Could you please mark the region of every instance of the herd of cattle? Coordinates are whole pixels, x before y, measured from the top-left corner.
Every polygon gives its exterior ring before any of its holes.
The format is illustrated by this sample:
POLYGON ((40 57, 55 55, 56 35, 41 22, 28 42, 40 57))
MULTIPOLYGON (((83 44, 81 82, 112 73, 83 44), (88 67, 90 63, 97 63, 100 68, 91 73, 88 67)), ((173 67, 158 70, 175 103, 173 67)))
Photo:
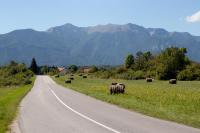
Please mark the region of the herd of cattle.
MULTIPOLYGON (((119 93, 124 94, 125 92, 125 84, 121 83, 118 83, 114 82, 110 84, 109 89, 110 94, 121 94, 119 93)), ((72 80, 74 80, 74 76, 73 78, 74 75, 70 75, 70 76, 66 81, 65 79, 65 83, 71 83, 72 80)), ((176 84, 177 82, 177 80, 175 79, 170 79, 169 82, 169 84, 176 84)), ((154 79, 152 78, 146 78, 146 82, 153 82, 154 79)), ((87 78, 87 76, 80 74, 78 75, 83 78, 87 78)), ((54 76, 57 78, 59 78, 59 75, 54 76)))

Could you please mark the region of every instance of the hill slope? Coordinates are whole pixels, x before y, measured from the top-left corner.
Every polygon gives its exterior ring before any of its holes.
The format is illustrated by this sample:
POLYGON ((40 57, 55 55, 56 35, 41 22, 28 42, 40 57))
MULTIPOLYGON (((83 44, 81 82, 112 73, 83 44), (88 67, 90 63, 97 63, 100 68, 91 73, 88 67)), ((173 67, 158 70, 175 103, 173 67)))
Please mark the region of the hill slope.
POLYGON ((0 64, 5 64, 11 60, 22 61, 20 62, 30 63, 31 58, 35 57, 40 65, 48 64, 49 65, 67 65, 71 64, 84 65, 89 65, 93 64, 100 65, 114 65, 123 63, 125 56, 129 53, 135 53, 140 50, 142 51, 149 50, 155 52, 159 51, 166 47, 172 46, 185 47, 188 49, 188 56, 192 59, 196 61, 200 61, 200 54, 198 54, 200 47, 200 37, 191 35, 185 32, 169 32, 163 29, 155 28, 145 28, 134 24, 119 25, 110 24, 106 25, 101 25, 90 27, 78 27, 71 24, 67 24, 51 28, 49 30, 41 32, 30 29, 17 30, 6 34, 0 35, 0 58, 1 56, 0 64))

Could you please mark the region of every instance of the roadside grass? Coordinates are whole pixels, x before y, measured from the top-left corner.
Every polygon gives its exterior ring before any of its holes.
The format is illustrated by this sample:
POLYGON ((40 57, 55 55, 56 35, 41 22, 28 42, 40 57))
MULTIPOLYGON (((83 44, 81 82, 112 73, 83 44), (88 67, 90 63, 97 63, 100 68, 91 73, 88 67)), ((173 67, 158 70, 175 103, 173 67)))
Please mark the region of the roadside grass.
POLYGON ((8 87, 0 88, 0 133, 4 133, 9 130, 9 126, 12 122, 16 115, 17 109, 19 104, 22 99, 31 89, 34 83, 35 78, 36 77, 32 78, 32 83, 28 85, 25 85, 17 87, 8 87))
POLYGON ((156 80, 151 83, 148 83, 144 80, 126 80, 104 79, 90 78, 84 79, 78 76, 75 76, 75 80, 72 81, 72 84, 65 84, 64 82, 67 76, 62 76, 59 78, 52 77, 57 83, 66 87, 85 94, 104 101, 135 111, 151 116, 184 124, 198 128, 200 128, 200 81, 178 81, 178 84, 174 85, 169 84, 168 81, 158 81, 156 80), (122 94, 110 95, 108 89, 108 87, 111 82, 120 82, 125 83, 126 87, 126 93, 122 94))

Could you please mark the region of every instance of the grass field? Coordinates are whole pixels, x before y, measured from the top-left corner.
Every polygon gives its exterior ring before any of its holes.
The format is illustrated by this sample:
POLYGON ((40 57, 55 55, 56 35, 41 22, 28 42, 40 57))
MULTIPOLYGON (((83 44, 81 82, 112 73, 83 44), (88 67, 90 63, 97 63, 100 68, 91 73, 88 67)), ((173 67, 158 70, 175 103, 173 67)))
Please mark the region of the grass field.
POLYGON ((65 84, 64 81, 67 78, 63 76, 59 78, 53 78, 56 82, 64 86, 85 94, 107 102, 115 104, 119 106, 142 113, 147 115, 177 122, 195 127, 200 128, 200 82, 196 81, 179 81, 177 85, 171 85, 166 81, 155 81, 151 83, 147 83, 143 80, 123 80, 105 79, 101 79, 91 78, 83 79, 75 75, 75 80, 70 84, 65 84), (114 81, 121 82, 126 84, 126 94, 110 95, 108 89, 108 85, 114 81))
MULTIPOLYGON (((32 87, 33 86, 33 82, 32 84, 18 87, 0 88, 0 133, 5 133, 8 129, 8 128, 12 121, 15 117, 17 110, 17 108, 21 100, 32 87)), ((34 81, 34 78, 31 80, 34 81)))

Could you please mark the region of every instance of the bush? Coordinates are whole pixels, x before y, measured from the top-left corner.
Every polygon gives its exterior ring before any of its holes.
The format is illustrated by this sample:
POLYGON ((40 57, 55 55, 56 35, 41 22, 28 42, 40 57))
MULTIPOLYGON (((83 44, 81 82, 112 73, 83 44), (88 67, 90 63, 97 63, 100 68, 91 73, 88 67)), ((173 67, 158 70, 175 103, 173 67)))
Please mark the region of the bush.
POLYGON ((188 70, 184 70, 182 71, 177 75, 177 79, 180 80, 184 81, 187 80, 194 80, 192 72, 188 70))
POLYGON ((92 66, 90 70, 89 69, 89 73, 93 73, 98 71, 98 68, 96 66, 92 66))
POLYGON ((134 79, 134 76, 129 73, 125 72, 127 73, 116 74, 115 76, 112 76, 117 79, 121 79, 130 80, 134 79))
POLYGON ((4 66, 0 68, 0 86, 14 86, 30 84, 31 83, 30 79, 33 75, 33 71, 32 73, 29 69, 28 70, 24 64, 20 64, 13 62, 12 62, 8 65, 4 66))
POLYGON ((190 64, 190 62, 186 55, 187 50, 184 48, 170 47, 172 48, 167 48, 163 51, 159 55, 157 58, 157 75, 158 79, 165 80, 176 78, 179 71, 183 71, 181 70, 185 69, 186 65, 190 64))
POLYGON ((27 85, 32 83, 33 82, 29 79, 28 79, 26 80, 25 80, 24 84, 27 85))
POLYGON ((120 74, 121 73, 127 72, 127 69, 123 67, 120 67, 116 69, 116 73, 120 74))
POLYGON ((135 79, 135 75, 134 75, 135 73, 134 71, 131 70, 123 69, 120 70, 120 73, 114 73, 112 77, 118 79, 132 80, 135 79), (123 70, 121 71, 121 70, 123 70), (125 71, 124 71, 125 70, 125 71), (123 71, 123 72, 122 72, 123 71))
POLYGON ((134 77, 136 80, 141 79, 145 79, 145 73, 143 71, 139 70, 140 71, 136 71, 134 74, 134 77))
POLYGON ((79 68, 75 65, 71 65, 68 69, 69 71, 73 73, 77 71, 78 69, 79 68))
POLYGON ((187 66, 187 68, 178 73, 177 78, 178 80, 187 81, 196 80, 200 80, 200 69, 198 65, 192 64, 191 66, 187 66))
POLYGON ((102 70, 97 72, 96 71, 95 76, 99 78, 106 79, 111 78, 113 76, 113 72, 109 70, 102 70))
POLYGON ((156 75, 156 71, 147 71, 145 75, 145 77, 149 77, 150 78, 154 77, 155 79, 156 75))

